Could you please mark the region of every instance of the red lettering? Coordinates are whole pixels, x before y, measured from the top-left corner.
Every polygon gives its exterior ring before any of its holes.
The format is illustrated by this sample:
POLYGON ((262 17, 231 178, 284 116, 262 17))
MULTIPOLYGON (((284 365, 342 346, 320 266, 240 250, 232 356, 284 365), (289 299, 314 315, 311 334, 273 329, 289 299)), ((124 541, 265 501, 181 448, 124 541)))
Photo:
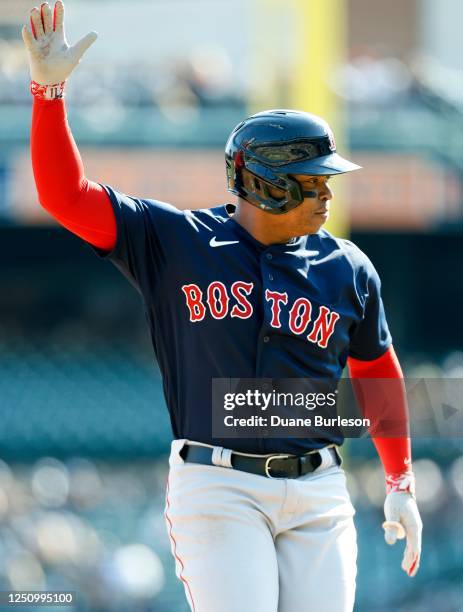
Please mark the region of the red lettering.
MULTIPOLYGON (((197 284, 186 284, 181 287, 184 292, 191 322, 202 321, 207 313, 206 303, 213 318, 219 320, 224 319, 229 312, 230 297, 226 286, 221 281, 214 281, 207 287, 207 300, 203 304, 203 293, 197 284)), ((326 348, 329 340, 341 315, 324 306, 320 306, 318 316, 306 340, 316 344, 321 348, 326 348)), ((252 282, 236 281, 230 287, 231 296, 236 300, 230 311, 230 316, 234 318, 247 319, 253 315, 254 309, 253 305, 249 298, 252 293, 254 286, 252 282)), ((313 306, 309 299, 301 297, 294 301, 289 311, 288 321, 290 331, 297 336, 305 333, 311 321, 313 306)), ((284 292, 273 291, 266 288, 265 299, 270 305, 272 316, 270 325, 274 328, 281 328, 281 313, 283 305, 288 305, 288 294, 284 292)))
POLYGON ((271 326, 275 328, 281 328, 281 323, 280 318, 281 308, 280 303, 287 304, 288 300, 288 296, 286 292, 282 293, 275 291, 271 291, 268 289, 266 289, 265 296, 267 302, 272 301, 271 309, 272 311, 272 317, 271 326))
POLYGON ((217 281, 210 284, 207 291, 207 301, 212 316, 216 319, 222 319, 227 316, 228 310, 229 298, 226 287, 223 283, 217 281))
POLYGON ((300 334, 304 333, 311 318, 312 305, 308 299, 302 297, 297 299, 296 299, 289 313, 289 327, 294 334, 300 334))
POLYGON ((249 318, 253 313, 253 307, 246 296, 250 295, 253 289, 253 283, 249 283, 242 281, 235 281, 231 287, 231 293, 238 303, 233 306, 230 314, 232 318, 237 317, 243 319, 249 318))
POLYGON ((334 311, 330 312, 328 308, 324 306, 320 306, 319 316, 315 322, 312 330, 310 334, 307 338, 310 342, 316 343, 322 348, 326 348, 329 339, 333 333, 336 323, 340 317, 340 315, 334 311), (328 321, 328 315, 330 316, 328 321))
POLYGON ((189 310, 190 316, 190 321, 195 322, 203 320, 205 315, 206 309, 202 301, 202 292, 200 288, 195 284, 182 285, 182 290, 186 296, 186 300, 187 306, 189 310))

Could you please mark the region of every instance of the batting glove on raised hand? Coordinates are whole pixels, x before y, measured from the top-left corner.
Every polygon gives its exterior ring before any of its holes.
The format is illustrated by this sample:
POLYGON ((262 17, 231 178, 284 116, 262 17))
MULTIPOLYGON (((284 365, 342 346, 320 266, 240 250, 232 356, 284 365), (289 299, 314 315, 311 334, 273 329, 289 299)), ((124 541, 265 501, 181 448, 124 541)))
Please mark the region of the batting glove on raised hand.
POLYGON ((386 543, 393 545, 399 539, 406 538, 406 545, 401 568, 410 576, 414 576, 418 570, 421 552, 422 523, 416 502, 414 491, 415 487, 414 476, 412 471, 398 476, 391 475, 386 478, 387 493, 384 506, 385 521, 383 525, 386 543))
POLYGON ((30 28, 25 25, 22 30, 22 35, 29 57, 30 71, 32 83, 31 87, 32 93, 45 98, 61 97, 65 81, 80 61, 85 52, 97 38, 96 32, 89 33, 72 46, 67 42, 64 27, 64 4, 59 0, 55 3, 53 14, 48 3, 42 3, 39 9, 35 6, 30 13, 30 28))

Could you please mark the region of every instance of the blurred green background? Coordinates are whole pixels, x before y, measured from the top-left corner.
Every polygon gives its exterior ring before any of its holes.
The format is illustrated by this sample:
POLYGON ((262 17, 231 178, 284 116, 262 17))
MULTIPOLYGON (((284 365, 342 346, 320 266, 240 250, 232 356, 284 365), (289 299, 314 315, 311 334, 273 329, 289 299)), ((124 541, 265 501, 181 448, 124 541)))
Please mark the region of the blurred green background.
MULTIPOLYGON (((310 112, 321 87, 330 106, 328 116, 339 129, 340 149, 364 166, 364 171, 332 181, 344 230, 370 256, 382 277, 384 301, 396 349, 408 377, 463 377, 463 327, 460 322, 463 290, 463 60, 459 34, 463 5, 457 0, 389 0, 328 0, 333 14, 322 15, 316 0, 306 0, 304 18, 323 21, 300 24, 300 0, 170 0, 67 0, 66 5, 70 41, 95 28, 100 37, 69 82, 67 101, 71 126, 83 155, 88 177, 132 194, 169 201, 180 207, 208 207, 228 200, 222 150, 229 131, 252 109, 295 105, 294 77, 312 65, 318 78, 307 75, 307 102, 299 104, 310 112), (313 57, 315 47, 329 55, 313 57)), ((78 591, 77 611, 187 611, 182 587, 175 577, 163 516, 170 432, 157 366, 153 359, 139 297, 115 269, 96 259, 86 244, 54 224, 37 203, 28 152, 31 101, 26 58, 18 32, 33 3, 23 0, 0 0, 0 412, 0 589, 68 589, 78 591)), ((416 440, 414 454, 424 533, 422 566, 415 579, 408 579, 400 569, 402 546, 386 547, 381 528, 384 490, 380 464, 369 440, 351 440, 343 447, 359 538, 358 612, 463 612, 463 440, 416 440)))

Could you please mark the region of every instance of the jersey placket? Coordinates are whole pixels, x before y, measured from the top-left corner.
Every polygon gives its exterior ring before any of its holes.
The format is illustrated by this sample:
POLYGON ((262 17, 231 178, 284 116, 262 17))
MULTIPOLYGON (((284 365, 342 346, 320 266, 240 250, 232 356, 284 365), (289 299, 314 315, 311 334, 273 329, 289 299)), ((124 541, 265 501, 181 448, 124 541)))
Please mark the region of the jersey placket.
MULTIPOLYGON (((272 299, 266 299, 266 291, 282 293, 287 285, 287 279, 284 278, 284 271, 290 263, 287 251, 295 251, 298 247, 298 242, 293 243, 272 245, 265 248, 260 255, 260 263, 262 283, 262 296, 261 294, 263 318, 261 329, 258 339, 256 366, 256 370, 255 377, 261 378, 265 369, 265 355, 271 343, 274 342, 280 326, 284 325, 281 318, 283 315, 286 301, 278 304, 279 313, 277 325, 272 326, 272 322, 274 315, 272 308, 272 299), (281 262, 281 258, 288 258, 288 261, 281 262)), ((278 378, 278 372, 276 372, 274 377, 278 378)))
MULTIPOLYGON (((272 314, 270 305, 266 299, 266 290, 274 288, 275 273, 273 264, 274 258, 274 254, 271 247, 268 247, 260 253, 260 264, 262 283, 262 296, 261 294, 263 318, 262 324, 257 343, 258 343, 256 355, 256 369, 255 376, 258 380, 258 385, 260 390, 265 393, 271 392, 273 387, 273 379, 262 377, 262 364, 265 359, 265 355, 274 335, 273 329, 271 325, 272 314)), ((262 454, 266 452, 266 445, 265 438, 271 434, 269 428, 265 428, 261 430, 263 438, 258 441, 262 454)))
POLYGON ((262 296, 261 294, 263 318, 261 329, 258 337, 258 341, 256 365, 256 378, 260 378, 262 374, 262 361, 269 344, 272 340, 273 333, 273 329, 271 325, 272 315, 271 306, 265 297, 267 288, 272 290, 275 273, 273 265, 274 255, 270 246, 260 254, 260 263, 262 282, 262 296))

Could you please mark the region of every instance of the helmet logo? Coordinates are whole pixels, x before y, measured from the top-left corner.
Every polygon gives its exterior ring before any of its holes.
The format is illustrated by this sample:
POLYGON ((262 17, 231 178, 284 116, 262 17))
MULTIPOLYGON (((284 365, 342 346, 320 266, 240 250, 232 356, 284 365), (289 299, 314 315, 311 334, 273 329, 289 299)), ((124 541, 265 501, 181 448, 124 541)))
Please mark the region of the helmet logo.
POLYGON ((241 168, 244 166, 243 153, 242 151, 238 151, 235 157, 235 164, 236 168, 241 168))
POLYGON ((336 151, 336 145, 335 138, 333 132, 329 131, 328 134, 329 141, 330 145, 329 144, 331 152, 332 151, 336 151))

